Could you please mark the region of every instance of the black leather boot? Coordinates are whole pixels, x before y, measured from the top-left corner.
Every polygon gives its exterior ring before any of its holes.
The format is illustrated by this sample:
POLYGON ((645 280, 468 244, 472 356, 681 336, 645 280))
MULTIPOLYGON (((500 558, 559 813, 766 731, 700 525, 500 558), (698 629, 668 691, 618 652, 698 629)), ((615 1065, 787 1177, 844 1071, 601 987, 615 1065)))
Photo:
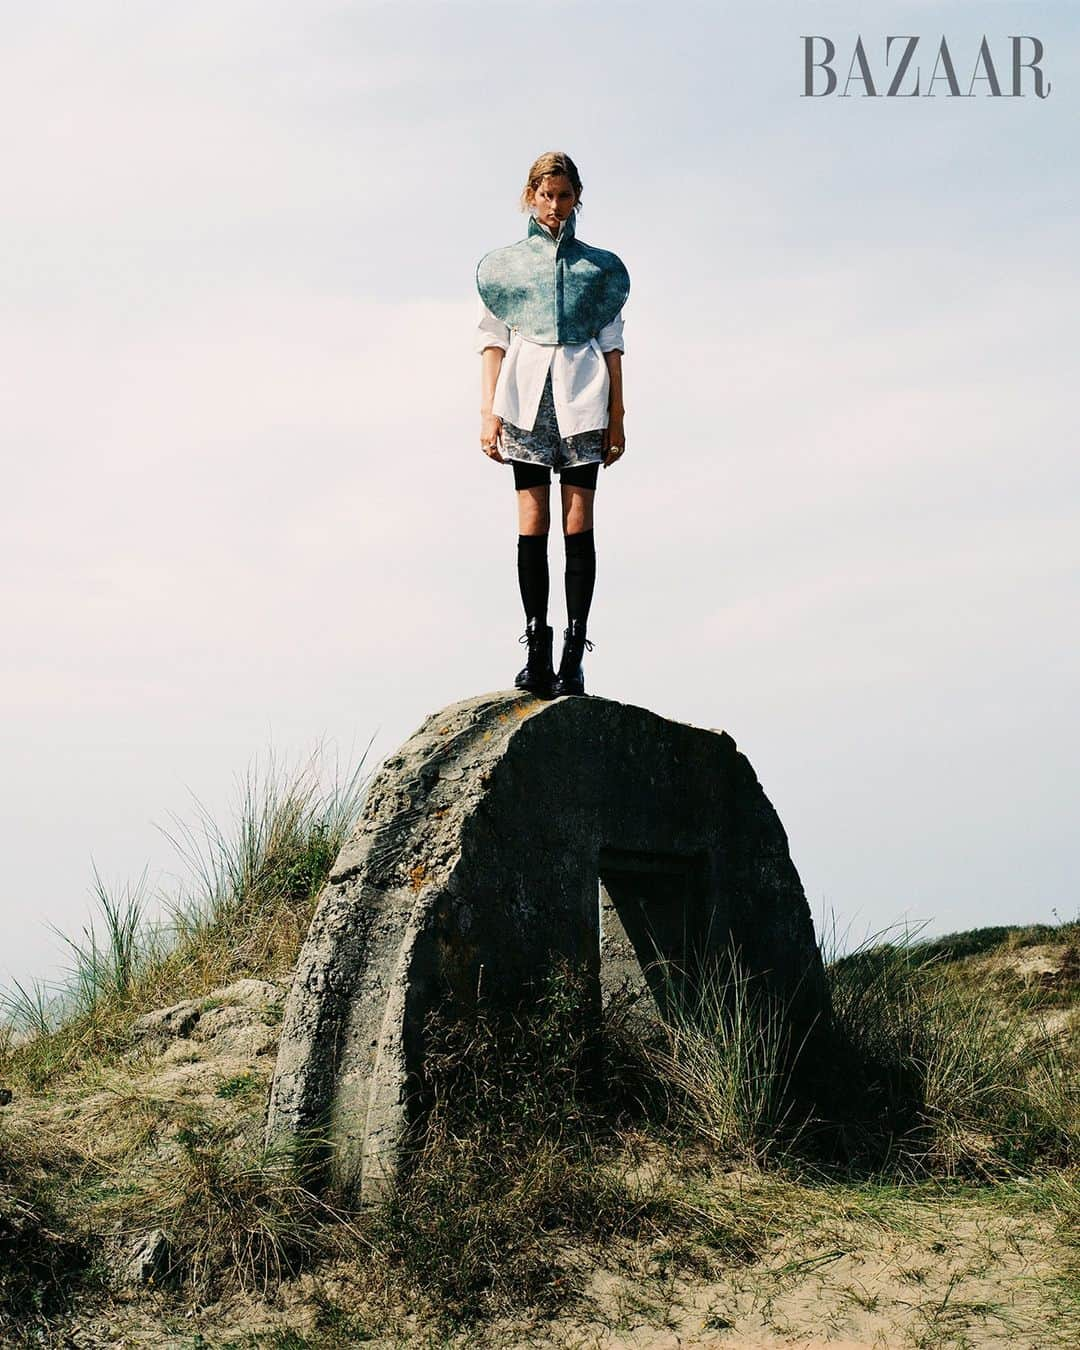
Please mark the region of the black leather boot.
POLYGON ((529 691, 539 696, 550 697, 554 678, 552 659, 553 631, 551 627, 540 623, 538 618, 528 620, 526 631, 518 641, 528 644, 528 656, 526 665, 515 678, 515 687, 529 691))
POLYGON ((580 620, 571 620, 564 632, 564 644, 558 673, 555 678, 552 692, 555 697, 566 695, 581 695, 585 693, 582 660, 585 649, 592 650, 594 645, 586 638, 586 624, 580 620))

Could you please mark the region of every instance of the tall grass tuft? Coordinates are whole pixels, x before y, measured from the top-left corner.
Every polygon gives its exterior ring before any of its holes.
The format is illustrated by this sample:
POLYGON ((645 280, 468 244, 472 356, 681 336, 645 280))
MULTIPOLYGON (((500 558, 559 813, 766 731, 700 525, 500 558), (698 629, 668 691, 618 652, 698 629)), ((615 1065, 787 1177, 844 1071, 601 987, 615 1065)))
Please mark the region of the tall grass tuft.
POLYGON ((660 999, 664 1010, 652 1036, 642 1037, 641 1052, 652 1070, 671 1092, 670 1108, 673 1121, 727 1158, 761 1164, 782 1145, 790 1147, 799 1129, 793 1116, 792 1075, 803 1045, 793 1043, 793 1032, 782 1002, 742 968, 737 952, 729 951, 724 961, 708 970, 693 985, 692 998, 684 996, 689 983, 660 961, 654 967, 672 996, 660 999))
POLYGON ((148 920, 147 869, 133 887, 128 884, 116 898, 110 895, 95 865, 93 891, 102 922, 100 934, 92 918, 84 927, 81 939, 73 939, 54 929, 72 955, 70 981, 55 1014, 60 1017, 87 1012, 103 999, 122 1004, 128 999, 141 966, 158 950, 159 929, 148 920))
POLYGON ((147 892, 145 871, 138 884, 111 896, 95 870, 95 895, 100 918, 87 924, 80 939, 65 939, 71 958, 69 977, 57 988, 16 984, 0 1000, 8 1031, 0 1041, 0 1069, 16 1081, 37 1089, 79 1063, 99 1061, 124 1045, 134 1015, 199 995, 242 976, 282 977, 290 970, 309 922, 314 902, 336 855, 360 813, 369 777, 363 772, 366 755, 344 779, 336 768, 328 788, 321 785, 318 751, 295 772, 281 768, 272 755, 265 773, 255 763, 244 777, 230 827, 222 828, 198 801, 195 828, 173 818, 174 832, 164 831, 187 867, 188 879, 176 894, 155 898, 147 892))
POLYGON ((260 968, 282 937, 278 927, 285 920, 287 946, 295 946, 296 919, 308 917, 303 908, 318 893, 336 854, 357 817, 367 780, 361 774, 364 758, 346 781, 336 780, 326 793, 318 787, 314 760, 291 778, 280 771, 272 759, 262 780, 256 765, 245 776, 231 829, 222 829, 202 803, 196 802, 198 826, 194 828, 173 815, 175 832, 165 831, 196 885, 170 906, 172 927, 191 949, 220 948, 223 934, 236 944, 231 953, 233 964, 249 973, 260 968))

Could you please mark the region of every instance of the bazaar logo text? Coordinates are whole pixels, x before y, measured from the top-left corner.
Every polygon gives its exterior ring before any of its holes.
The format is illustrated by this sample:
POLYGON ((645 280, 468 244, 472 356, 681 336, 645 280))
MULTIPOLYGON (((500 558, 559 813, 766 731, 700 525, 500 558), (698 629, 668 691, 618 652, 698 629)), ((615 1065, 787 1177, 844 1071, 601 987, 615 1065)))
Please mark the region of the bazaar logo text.
MULTIPOLYGON (((855 94, 862 97, 975 97, 978 92, 991 97, 1025 98, 1025 89, 1040 99, 1048 97, 1052 87, 1040 66, 1045 53, 1041 39, 1027 35, 1009 36, 1006 51, 999 49, 997 64, 985 34, 974 57, 966 89, 962 87, 955 58, 944 35, 935 49, 931 41, 923 49, 934 53, 929 78, 923 85, 924 72, 919 62, 921 37, 914 35, 886 35, 884 42, 884 62, 874 66, 860 33, 856 40, 839 97, 851 97, 853 84, 855 94)), ((841 82, 833 63, 837 54, 836 44, 826 35, 802 35, 804 50, 804 97, 822 97, 834 94, 841 82)), ((963 62, 959 68, 965 72, 970 68, 963 62)))

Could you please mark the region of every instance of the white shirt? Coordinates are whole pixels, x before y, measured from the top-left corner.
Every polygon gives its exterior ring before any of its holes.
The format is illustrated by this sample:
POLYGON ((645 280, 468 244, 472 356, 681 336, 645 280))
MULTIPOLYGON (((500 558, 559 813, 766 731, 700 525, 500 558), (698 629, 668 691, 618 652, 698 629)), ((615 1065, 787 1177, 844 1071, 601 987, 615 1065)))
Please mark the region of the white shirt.
POLYGON ((564 437, 608 426, 610 379, 602 353, 614 350, 624 351, 622 310, 597 336, 582 344, 543 345, 530 341, 498 319, 478 296, 478 314, 475 348, 478 353, 491 346, 500 347, 505 352, 495 388, 492 408, 493 414, 524 430, 532 430, 549 368, 551 373, 553 399, 560 436, 564 437))

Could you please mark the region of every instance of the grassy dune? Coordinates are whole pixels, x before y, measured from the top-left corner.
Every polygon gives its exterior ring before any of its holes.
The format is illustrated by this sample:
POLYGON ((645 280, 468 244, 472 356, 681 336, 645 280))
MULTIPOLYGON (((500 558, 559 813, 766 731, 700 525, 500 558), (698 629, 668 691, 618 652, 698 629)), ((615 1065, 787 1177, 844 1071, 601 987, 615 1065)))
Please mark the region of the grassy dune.
POLYGON ((1080 1342, 1080 925, 982 930, 928 942, 883 939, 827 961, 832 1021, 801 1046, 785 1042, 782 1020, 738 971, 662 1021, 614 999, 598 1027, 582 1020, 575 981, 564 971, 543 988, 540 1014, 526 1019, 482 1006, 470 1022, 431 1026, 430 1119, 397 1192, 378 1208, 346 1213, 314 1193, 302 1170, 263 1149, 261 1130, 286 985, 318 891, 363 802, 362 772, 322 790, 311 765, 299 774, 248 775, 230 828, 206 819, 173 837, 193 881, 164 906, 140 885, 111 897, 98 882, 98 918, 71 947, 72 980, 62 991, 17 987, 7 1000, 0 1040, 0 1082, 13 1099, 0 1109, 0 1344, 144 1346, 551 1345, 602 1347, 674 1345, 1074 1346, 1080 1342))

